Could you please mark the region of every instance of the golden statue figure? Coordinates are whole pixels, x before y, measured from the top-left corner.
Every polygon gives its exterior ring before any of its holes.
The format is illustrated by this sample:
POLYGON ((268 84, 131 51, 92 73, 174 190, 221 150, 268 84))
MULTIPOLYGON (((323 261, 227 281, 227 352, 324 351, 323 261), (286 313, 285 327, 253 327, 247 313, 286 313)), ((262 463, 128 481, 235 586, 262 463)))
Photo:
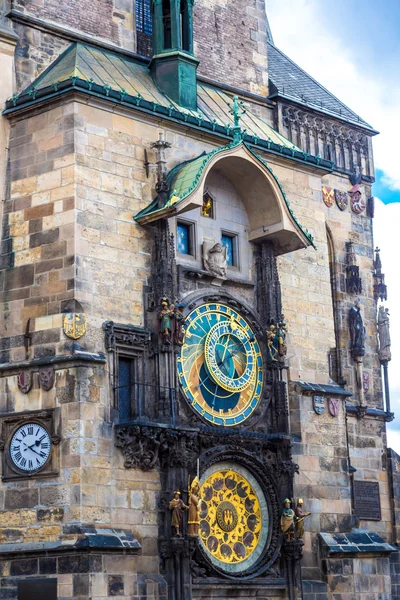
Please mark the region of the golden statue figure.
POLYGON ((278 349, 276 345, 277 337, 276 331, 276 327, 274 325, 270 325, 270 326, 266 333, 267 334, 268 360, 272 360, 276 361, 277 360, 276 356, 278 353, 278 349))
POLYGON ((198 477, 195 477, 190 487, 189 494, 189 501, 188 524, 188 535, 191 537, 196 537, 199 535, 200 513, 201 500, 199 495, 200 487, 198 477))
POLYGON ((310 515, 311 515, 311 512, 303 512, 303 500, 299 497, 297 505, 295 512, 296 519, 295 524, 296 535, 297 539, 302 539, 304 535, 304 519, 310 515))
POLYGON ((202 215, 204 217, 212 218, 212 199, 210 196, 206 194, 203 198, 202 215))
POLYGON ((295 532, 295 523, 294 525, 295 515, 294 510, 290 508, 291 501, 287 497, 284 502, 284 507, 281 516, 281 529, 287 542, 293 540, 295 532))
POLYGON ((180 492, 176 490, 172 499, 169 504, 169 508, 172 512, 172 517, 171 521, 172 533, 174 537, 182 537, 183 521, 183 509, 189 509, 189 506, 185 505, 180 496, 180 492))

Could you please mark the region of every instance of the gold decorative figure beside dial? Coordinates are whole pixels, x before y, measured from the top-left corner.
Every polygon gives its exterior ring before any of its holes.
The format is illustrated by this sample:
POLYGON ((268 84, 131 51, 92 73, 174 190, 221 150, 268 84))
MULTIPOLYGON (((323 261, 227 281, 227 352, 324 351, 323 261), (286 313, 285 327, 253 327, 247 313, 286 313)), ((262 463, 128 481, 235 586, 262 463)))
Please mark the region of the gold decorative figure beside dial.
POLYGON ((199 306, 185 318, 185 335, 180 353, 177 360, 178 376, 183 391, 189 403, 203 418, 212 423, 223 426, 233 426, 244 422, 254 411, 261 397, 263 382, 263 364, 260 348, 254 332, 248 323, 235 309, 221 303, 212 303, 199 306))

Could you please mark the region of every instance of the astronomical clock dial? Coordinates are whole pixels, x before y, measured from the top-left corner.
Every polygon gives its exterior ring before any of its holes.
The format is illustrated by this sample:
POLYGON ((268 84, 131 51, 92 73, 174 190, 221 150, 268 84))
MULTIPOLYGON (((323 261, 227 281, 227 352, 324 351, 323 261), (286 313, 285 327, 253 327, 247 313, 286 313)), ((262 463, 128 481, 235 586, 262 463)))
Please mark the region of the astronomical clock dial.
POLYGON ((20 470, 28 473, 32 473, 42 468, 48 460, 51 450, 51 442, 50 437, 46 429, 37 423, 26 423, 18 428, 12 437, 9 448, 9 452, 12 463, 20 470))
POLYGON ((254 411, 261 397, 263 382, 263 366, 261 352, 255 334, 247 322, 237 311, 223 304, 203 304, 191 312, 185 320, 185 333, 184 342, 177 360, 179 381, 186 398, 193 408, 204 418, 214 424, 222 426, 233 426, 244 422, 254 411))
POLYGON ((220 463, 208 469, 201 479, 200 541, 203 549, 211 562, 219 569, 229 573, 238 575, 254 566, 262 554, 268 540, 269 524, 269 514, 265 496, 258 482, 248 470, 236 464, 228 463, 220 463))

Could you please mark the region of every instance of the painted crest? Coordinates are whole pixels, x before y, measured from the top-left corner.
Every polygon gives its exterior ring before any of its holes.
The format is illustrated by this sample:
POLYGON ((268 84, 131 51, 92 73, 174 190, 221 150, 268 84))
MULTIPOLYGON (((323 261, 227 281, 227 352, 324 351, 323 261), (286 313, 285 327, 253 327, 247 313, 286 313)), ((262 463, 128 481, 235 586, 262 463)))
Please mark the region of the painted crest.
POLYGON ((42 369, 39 372, 39 380, 40 386, 43 390, 48 391, 53 387, 55 380, 55 371, 53 367, 48 367, 50 368, 42 369))
POLYGON ((366 203, 363 197, 359 184, 353 186, 353 187, 348 193, 351 199, 350 201, 351 209, 355 214, 360 214, 364 211, 366 207, 366 203))
POLYGON ((362 383, 363 381, 363 390, 365 394, 369 391, 370 385, 370 373, 366 372, 363 372, 362 383))
POLYGON ((340 398, 328 398, 328 405, 329 413, 334 417, 335 417, 339 414, 340 406, 340 398))
POLYGON ((17 384, 19 389, 22 393, 27 394, 30 390, 32 386, 32 376, 31 372, 27 371, 24 371, 17 374, 17 384))
POLYGON ((334 203, 334 191, 332 188, 323 186, 325 187, 322 187, 322 194, 323 200, 325 204, 327 207, 331 207, 334 203))
POLYGON ((324 398, 323 396, 319 396, 315 395, 314 397, 313 395, 313 406, 314 410, 318 415, 323 414, 325 409, 324 398))
POLYGON ((347 192, 340 191, 335 189, 334 191, 336 204, 341 211, 343 211, 347 208, 348 204, 348 196, 347 192))
POLYGON ((65 335, 75 340, 81 338, 86 332, 86 315, 83 313, 67 313, 64 317, 63 326, 63 330, 65 335))

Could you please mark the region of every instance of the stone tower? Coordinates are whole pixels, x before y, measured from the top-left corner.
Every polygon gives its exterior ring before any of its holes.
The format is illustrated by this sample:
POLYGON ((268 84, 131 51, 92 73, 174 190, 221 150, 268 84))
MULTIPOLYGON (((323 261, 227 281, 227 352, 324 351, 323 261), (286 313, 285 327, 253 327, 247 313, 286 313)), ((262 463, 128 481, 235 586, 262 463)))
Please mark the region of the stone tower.
POLYGON ((158 598, 172 600, 249 597, 311 600, 343 596, 375 600, 396 592, 397 545, 395 497, 398 457, 386 447, 386 422, 394 416, 382 392, 381 365, 376 345, 377 282, 383 267, 373 256, 372 127, 312 79, 275 46, 260 0, 95 0, 16 0, 3 6, 0 34, 0 64, 4 77, 0 141, 0 170, 3 218, 0 265, 0 438, 2 461, 0 492, 0 598, 158 598))

